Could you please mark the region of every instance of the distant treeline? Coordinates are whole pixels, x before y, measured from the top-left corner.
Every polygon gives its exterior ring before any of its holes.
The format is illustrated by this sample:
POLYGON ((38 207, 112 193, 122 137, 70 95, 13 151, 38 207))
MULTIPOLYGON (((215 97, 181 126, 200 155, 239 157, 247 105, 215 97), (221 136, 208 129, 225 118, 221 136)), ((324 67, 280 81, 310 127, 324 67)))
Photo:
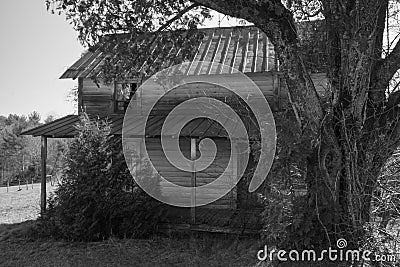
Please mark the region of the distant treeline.
MULTIPOLYGON (((40 137, 24 136, 19 135, 23 131, 52 121, 56 118, 52 116, 48 116, 42 124, 40 114, 34 111, 29 116, 10 114, 8 117, 0 116, 0 186, 7 184, 16 184, 20 181, 22 183, 36 181, 39 179, 41 173, 40 160, 40 137)), ((67 149, 67 139, 48 139, 47 173, 51 175, 57 175, 62 168, 63 162, 63 156, 67 149)))

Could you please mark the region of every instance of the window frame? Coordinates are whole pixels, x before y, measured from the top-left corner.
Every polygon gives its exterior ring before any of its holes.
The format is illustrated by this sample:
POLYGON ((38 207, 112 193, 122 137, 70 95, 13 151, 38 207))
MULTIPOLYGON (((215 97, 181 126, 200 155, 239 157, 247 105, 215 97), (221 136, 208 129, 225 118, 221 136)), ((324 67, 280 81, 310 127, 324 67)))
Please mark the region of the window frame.
POLYGON ((137 91, 141 84, 141 80, 139 79, 130 79, 128 80, 114 81, 114 85, 113 100, 112 98, 113 104, 113 109, 114 113, 122 114, 125 113, 127 106, 128 106, 131 99, 136 99, 137 97, 137 91), (125 100, 117 100, 118 95, 118 85, 122 85, 124 84, 128 84, 129 86, 129 95, 130 93, 129 99, 125 100), (132 93, 132 85, 134 85, 135 83, 136 87, 133 94, 132 93), (123 103, 124 108, 123 111, 120 107, 120 103, 123 103))

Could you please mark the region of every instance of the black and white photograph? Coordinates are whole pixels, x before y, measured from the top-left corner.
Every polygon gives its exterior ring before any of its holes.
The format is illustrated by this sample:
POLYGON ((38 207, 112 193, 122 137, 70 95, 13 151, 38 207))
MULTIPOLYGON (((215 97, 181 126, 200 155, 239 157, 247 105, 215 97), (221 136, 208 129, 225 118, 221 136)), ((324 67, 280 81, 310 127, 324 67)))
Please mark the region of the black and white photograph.
POLYGON ((85 266, 302 267, 400 267, 400 0, 0 0, 0 266, 85 266))

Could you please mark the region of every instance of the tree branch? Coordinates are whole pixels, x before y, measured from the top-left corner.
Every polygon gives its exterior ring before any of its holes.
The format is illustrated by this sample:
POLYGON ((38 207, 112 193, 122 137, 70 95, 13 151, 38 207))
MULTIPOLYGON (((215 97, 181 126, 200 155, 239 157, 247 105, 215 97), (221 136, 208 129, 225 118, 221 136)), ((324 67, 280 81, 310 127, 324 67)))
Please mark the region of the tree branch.
POLYGON ((168 27, 175 21, 179 19, 185 14, 191 10, 195 8, 200 6, 199 4, 195 3, 185 8, 178 12, 175 16, 170 19, 158 29, 157 30, 154 35, 152 41, 148 43, 147 48, 148 50, 154 44, 158 37, 160 32, 161 32, 168 27))
POLYGON ((247 12, 259 9, 262 5, 252 0, 240 2, 235 1, 235 3, 230 3, 224 0, 192 0, 192 2, 196 3, 205 7, 216 11, 220 13, 225 14, 229 16, 234 17, 245 19, 252 19, 247 12), (240 8, 239 6, 240 3, 240 8))
MULTIPOLYGON (((379 66, 381 60, 382 54, 383 40, 384 34, 387 15, 388 5, 388 1, 383 2, 378 9, 376 23, 375 27, 376 33, 375 41, 373 49, 373 66, 379 66)), ((370 90, 369 94, 369 98, 372 102, 370 103, 373 110, 369 112, 381 112, 376 108, 381 109, 382 105, 385 99, 385 90, 386 86, 377 85, 377 86, 371 86, 372 90, 370 90)), ((371 79, 371 84, 376 85, 379 81, 381 77, 373 73, 371 79)))
POLYGON ((162 31, 168 27, 175 21, 179 19, 185 14, 191 10, 195 8, 200 6, 200 4, 196 3, 193 4, 185 8, 178 12, 174 17, 170 19, 164 24, 156 31, 157 33, 162 31))
POLYGON ((159 35, 159 33, 166 29, 168 27, 175 21, 179 19, 185 14, 192 9, 200 6, 199 4, 195 3, 185 8, 178 12, 175 16, 168 20, 168 21, 155 31, 155 33, 151 42, 148 43, 147 48, 148 49, 154 44, 159 35))
POLYGON ((377 88, 385 89, 389 84, 390 81, 395 74, 400 68, 400 41, 398 41, 391 53, 384 59, 378 64, 377 73, 377 77, 380 77, 377 83, 377 88))
MULTIPOLYGON (((151 51, 151 47, 155 44, 161 32, 167 28, 175 21, 179 19, 185 14, 191 10, 195 8, 200 6, 199 4, 195 3, 191 5, 190 5, 178 12, 175 16, 170 19, 159 28, 155 31, 150 42, 147 43, 146 48, 144 51, 151 51)), ((138 53, 133 61, 137 61, 141 55, 138 53)), ((129 73, 130 70, 126 70, 124 74, 129 73)))
MULTIPOLYGON (((259 28, 267 23, 276 23, 278 26, 283 38, 287 41, 293 43, 297 42, 297 36, 292 12, 283 5, 280 0, 257 1, 253 0, 243 1, 210 0, 192 0, 192 2, 226 15, 233 17, 244 19, 255 24, 259 28)), ((266 32, 267 36, 270 37, 274 34, 271 28, 271 32, 266 32)))

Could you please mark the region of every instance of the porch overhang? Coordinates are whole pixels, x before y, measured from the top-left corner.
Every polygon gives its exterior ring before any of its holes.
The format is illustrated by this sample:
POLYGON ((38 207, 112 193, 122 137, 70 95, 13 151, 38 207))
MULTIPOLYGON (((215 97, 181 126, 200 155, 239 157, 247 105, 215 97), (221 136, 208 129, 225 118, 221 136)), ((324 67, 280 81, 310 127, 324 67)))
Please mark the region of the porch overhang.
MULTIPOLYGON (((71 114, 73 115, 68 115, 48 123, 39 126, 22 132, 21 135, 41 136, 49 138, 72 138, 76 136, 77 132, 76 126, 79 121, 79 115, 75 115, 71 114)), ((112 115, 114 116, 100 117, 97 118, 103 119, 107 119, 111 126, 111 135, 120 135, 122 131, 123 115, 112 115)))
MULTIPOLYGON (((53 121, 25 131, 20 134, 23 135, 30 135, 35 137, 40 136, 48 138, 73 138, 78 134, 76 126, 79 122, 79 115, 68 115, 53 121)), ((217 122, 207 118, 198 118, 188 122, 182 130, 180 135, 181 137, 210 138, 230 138, 224 127, 217 122)), ((146 127, 146 137, 160 137, 166 115, 158 115, 154 116, 149 116, 146 127)), ((88 116, 92 118, 97 118, 108 121, 111 127, 110 135, 122 135, 124 116, 125 115, 121 114, 120 115, 100 116, 88 116)), ((251 120, 245 120, 245 127, 250 136, 255 136, 259 131, 258 125, 254 125, 251 120)), ((127 124, 127 127, 132 128, 134 133, 137 126, 138 122, 132 122, 127 124)), ((139 138, 143 136, 135 136, 139 138)))

